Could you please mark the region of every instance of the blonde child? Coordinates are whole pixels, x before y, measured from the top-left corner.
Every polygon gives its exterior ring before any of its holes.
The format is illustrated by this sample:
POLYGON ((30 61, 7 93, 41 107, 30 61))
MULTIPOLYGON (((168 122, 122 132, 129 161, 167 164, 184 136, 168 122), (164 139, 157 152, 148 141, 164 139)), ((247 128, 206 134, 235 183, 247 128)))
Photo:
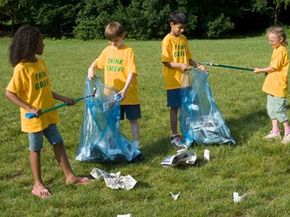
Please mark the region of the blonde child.
POLYGON ((169 22, 171 29, 170 33, 166 35, 162 42, 162 52, 163 74, 165 82, 165 87, 167 91, 167 106, 170 107, 170 122, 172 134, 171 137, 171 144, 178 148, 182 148, 183 146, 181 137, 178 133, 177 128, 178 121, 177 120, 179 107, 181 106, 181 87, 182 75, 183 71, 189 70, 190 66, 197 67, 202 70, 205 70, 205 67, 196 63, 192 58, 192 55, 190 51, 187 38, 182 34, 184 31, 186 26, 187 20, 186 16, 182 13, 176 11, 171 13, 169 17, 169 22))
POLYGON ((267 35, 269 43, 273 49, 270 65, 264 68, 254 68, 254 74, 265 73, 266 77, 263 86, 262 90, 267 94, 267 111, 270 118, 272 122, 272 129, 269 134, 264 137, 266 139, 280 139, 281 137, 279 126, 279 123, 282 123, 284 128, 284 136, 282 142, 284 144, 290 143, 290 130, 286 108, 286 98, 288 86, 288 78, 289 60, 287 47, 287 37, 282 27, 277 25, 275 26, 271 26, 267 31, 267 35))
POLYGON ((96 75, 96 70, 104 69, 104 82, 106 86, 111 87, 119 91, 121 98, 121 120, 123 120, 125 116, 130 121, 133 143, 138 147, 140 142, 139 135, 139 126, 138 119, 141 118, 141 112, 139 99, 138 95, 137 84, 137 72, 135 62, 135 58, 134 54, 133 49, 124 44, 125 32, 124 28, 120 23, 116 22, 110 22, 105 28, 105 36, 109 41, 110 45, 105 48, 101 53, 99 57, 92 63, 88 70, 88 78, 93 79, 96 75))
POLYGON ((28 133, 29 143, 31 169, 34 180, 34 185, 32 190, 32 194, 43 199, 50 197, 51 193, 47 187, 45 187, 41 174, 41 157, 40 153, 43 145, 43 136, 46 137, 53 147, 56 158, 62 169, 66 179, 66 184, 84 184, 89 181, 87 178, 75 176, 69 163, 63 143, 63 139, 59 133, 56 124, 60 121, 56 111, 54 111, 41 115, 41 110, 54 106, 56 98, 71 105, 74 105, 74 100, 70 98, 61 95, 51 90, 51 85, 46 67, 43 61, 35 55, 42 55, 44 46, 43 41, 43 37, 39 30, 35 27, 26 25, 18 29, 14 36, 10 49, 10 61, 14 69, 13 75, 6 89, 5 95, 11 102, 20 107, 21 117, 21 125, 22 131, 28 133), (25 113, 34 113, 40 116, 38 118, 30 119, 25 118, 25 113))

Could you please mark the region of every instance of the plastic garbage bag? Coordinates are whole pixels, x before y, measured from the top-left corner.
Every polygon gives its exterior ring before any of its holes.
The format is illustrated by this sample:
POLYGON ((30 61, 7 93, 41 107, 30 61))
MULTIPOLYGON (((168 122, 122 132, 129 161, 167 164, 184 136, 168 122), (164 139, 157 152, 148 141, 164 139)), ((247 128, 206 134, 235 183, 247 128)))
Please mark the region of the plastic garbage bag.
POLYGON ((181 90, 182 100, 179 119, 180 119, 180 125, 183 137, 184 144, 188 147, 194 142, 198 144, 218 144, 229 143, 234 144, 235 142, 232 137, 230 131, 225 122, 220 111, 219 110, 212 94, 211 89, 208 82, 208 73, 202 72, 199 69, 193 68, 183 74, 182 86, 181 90))
POLYGON ((119 126, 120 112, 119 95, 113 90, 107 87, 98 79, 91 80, 93 81, 86 80, 85 94, 90 96, 95 90, 95 97, 90 97, 85 99, 85 109, 80 138, 80 143, 77 151, 77 155, 76 159, 80 161, 98 161, 98 162, 122 160, 129 161, 133 161, 141 155, 139 148, 124 136, 120 131, 119 126))

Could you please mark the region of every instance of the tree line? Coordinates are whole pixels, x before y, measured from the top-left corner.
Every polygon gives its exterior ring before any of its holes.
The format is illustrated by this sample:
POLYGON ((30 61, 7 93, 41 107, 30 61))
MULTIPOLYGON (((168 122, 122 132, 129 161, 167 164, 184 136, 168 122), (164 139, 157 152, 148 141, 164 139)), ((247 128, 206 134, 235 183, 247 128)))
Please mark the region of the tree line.
POLYGON ((188 19, 187 30, 188 37, 218 38, 251 33, 262 31, 270 25, 275 24, 289 25, 290 21, 289 17, 290 11, 290 0, 179 0, 42 0, 0 0, 0 35, 12 34, 20 25, 29 24, 38 26, 44 34, 53 37, 73 37, 85 40, 97 38, 103 38, 104 26, 111 21, 120 21, 124 26, 127 33, 127 37, 137 39, 160 39, 169 31, 168 16, 172 11, 178 10, 186 14, 188 19))

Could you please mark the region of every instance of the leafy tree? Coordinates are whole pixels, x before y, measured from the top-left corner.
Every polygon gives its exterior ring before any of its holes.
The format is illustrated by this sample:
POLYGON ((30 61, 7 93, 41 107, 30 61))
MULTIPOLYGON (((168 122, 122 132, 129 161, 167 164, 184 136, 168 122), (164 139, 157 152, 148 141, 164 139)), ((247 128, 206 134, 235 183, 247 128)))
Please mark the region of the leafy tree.
POLYGON ((253 9, 259 12, 264 13, 269 13, 274 23, 275 24, 281 23, 280 22, 280 18, 281 10, 285 10, 288 8, 286 7, 290 5, 290 0, 254 0, 253 7, 253 9))
POLYGON ((7 23, 7 22, 11 22, 11 33, 15 32, 16 28, 20 25, 24 23, 34 23, 33 20, 33 7, 34 1, 32 0, 0 0, 0 17, 4 17, 3 21, 7 23))

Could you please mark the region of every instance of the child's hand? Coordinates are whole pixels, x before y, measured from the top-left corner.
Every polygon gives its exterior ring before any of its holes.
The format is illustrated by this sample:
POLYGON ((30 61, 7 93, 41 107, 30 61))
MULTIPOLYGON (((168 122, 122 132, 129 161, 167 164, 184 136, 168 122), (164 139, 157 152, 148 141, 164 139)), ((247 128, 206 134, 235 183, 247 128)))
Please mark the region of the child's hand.
POLYGON ((88 79, 91 80, 97 78, 95 71, 93 69, 89 68, 88 73, 88 79))
POLYGON ((204 72, 207 72, 207 70, 205 66, 201 64, 197 64, 197 68, 204 72))
POLYGON ((121 97, 120 96, 120 101, 121 101, 126 98, 126 91, 124 89, 122 90, 118 93, 121 97))
POLYGON ((190 69, 189 65, 181 63, 180 63, 179 67, 180 67, 182 71, 185 71, 190 69))
POLYGON ((42 113, 41 109, 38 109, 33 107, 29 109, 28 108, 28 113, 32 113, 37 115, 37 117, 41 115, 42 113))
POLYGON ((261 69, 262 68, 254 68, 253 74, 254 72, 254 74, 258 74, 262 72, 261 69))

